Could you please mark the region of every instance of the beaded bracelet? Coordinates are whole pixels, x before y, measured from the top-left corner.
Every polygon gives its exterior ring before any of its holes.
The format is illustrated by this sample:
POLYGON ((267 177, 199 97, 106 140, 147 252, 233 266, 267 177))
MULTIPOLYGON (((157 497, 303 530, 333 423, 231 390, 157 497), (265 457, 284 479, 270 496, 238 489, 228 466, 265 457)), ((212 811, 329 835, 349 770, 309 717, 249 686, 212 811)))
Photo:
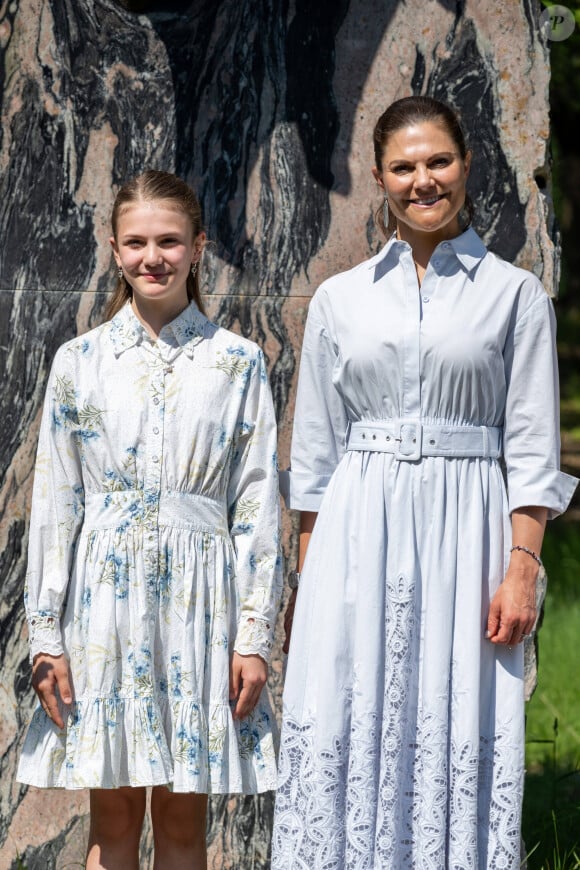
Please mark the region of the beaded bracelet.
POLYGON ((515 550, 524 552, 531 556, 537 563, 540 567, 544 567, 542 561, 538 554, 537 554, 532 550, 524 546, 520 545, 515 545, 511 547, 510 553, 515 550))

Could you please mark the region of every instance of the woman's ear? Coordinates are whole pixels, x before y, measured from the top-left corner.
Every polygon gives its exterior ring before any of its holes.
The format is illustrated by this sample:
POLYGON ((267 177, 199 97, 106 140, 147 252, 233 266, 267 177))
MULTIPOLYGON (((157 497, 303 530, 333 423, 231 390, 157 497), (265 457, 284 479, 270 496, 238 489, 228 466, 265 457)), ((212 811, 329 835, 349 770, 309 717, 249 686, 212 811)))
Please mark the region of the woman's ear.
POLYGON ((376 182, 380 189, 384 192, 384 185, 382 177, 380 172, 376 166, 371 169, 371 171, 373 176, 376 182))
POLYGON ((464 162, 465 177, 467 178, 469 174, 471 163, 472 156, 472 152, 467 150, 464 162))

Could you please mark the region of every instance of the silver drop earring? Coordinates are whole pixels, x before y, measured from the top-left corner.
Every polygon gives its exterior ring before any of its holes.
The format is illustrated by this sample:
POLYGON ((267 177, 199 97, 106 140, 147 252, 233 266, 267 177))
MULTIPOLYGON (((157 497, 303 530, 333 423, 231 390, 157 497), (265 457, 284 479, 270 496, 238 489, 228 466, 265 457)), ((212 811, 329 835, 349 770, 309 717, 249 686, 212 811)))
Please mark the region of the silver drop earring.
POLYGON ((193 277, 195 277, 197 272, 197 268, 198 266, 197 262, 193 262, 191 266, 191 273, 193 277))
POLYGON ((118 270, 118 278, 121 279, 122 279, 124 275, 121 267, 119 267, 118 270))
POLYGON ((383 206, 383 218, 385 230, 388 230, 389 224, 389 212, 388 199, 385 195, 383 206))

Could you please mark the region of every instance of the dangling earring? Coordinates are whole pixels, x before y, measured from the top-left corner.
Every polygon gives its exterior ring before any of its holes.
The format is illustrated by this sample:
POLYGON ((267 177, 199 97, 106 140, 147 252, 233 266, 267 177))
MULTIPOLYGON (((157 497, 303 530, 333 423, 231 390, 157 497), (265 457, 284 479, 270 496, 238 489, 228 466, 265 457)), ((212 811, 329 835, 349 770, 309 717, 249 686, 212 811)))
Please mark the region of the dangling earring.
POLYGON ((191 274, 194 278, 196 275, 198 266, 197 262, 193 262, 191 266, 191 274))
POLYGON ((389 224, 389 212, 388 199, 386 194, 384 198, 383 209, 383 218, 385 230, 388 230, 389 224))
POLYGON ((121 279, 125 276, 121 267, 118 268, 118 269, 118 278, 121 279))

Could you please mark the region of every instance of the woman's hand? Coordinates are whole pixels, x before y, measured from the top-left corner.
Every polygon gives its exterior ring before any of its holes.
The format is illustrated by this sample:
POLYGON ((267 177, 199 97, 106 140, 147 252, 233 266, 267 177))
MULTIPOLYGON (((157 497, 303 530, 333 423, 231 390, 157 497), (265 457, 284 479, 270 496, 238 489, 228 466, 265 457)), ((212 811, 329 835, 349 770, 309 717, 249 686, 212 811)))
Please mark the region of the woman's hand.
POLYGON ((283 646, 283 652, 288 655, 295 608, 298 590, 294 588, 291 592, 285 613, 284 620, 285 640, 283 646))
POLYGON ((536 621, 536 584, 539 568, 528 555, 513 552, 505 578, 492 599, 488 619, 486 636, 492 643, 513 646, 519 643, 532 632, 536 621))
POLYGON ((233 718, 239 720, 243 719, 251 713, 258 702, 263 687, 267 681, 268 669, 267 663, 258 655, 244 655, 234 652, 230 664, 230 700, 236 702, 233 712, 233 718))
POLYGON ((548 513, 546 508, 537 506, 516 508, 512 513, 512 539, 516 549, 511 550, 509 566, 503 581, 492 599, 488 618, 486 636, 492 643, 500 644, 515 645, 532 632, 535 626, 537 613, 536 600, 536 586, 539 569, 538 562, 525 548, 536 554, 540 553, 548 513))
POLYGON ((48 716, 60 729, 64 728, 64 722, 59 709, 58 696, 65 705, 71 705, 73 698, 70 682, 68 661, 63 654, 57 657, 42 653, 35 656, 32 671, 32 684, 42 707, 48 716))

